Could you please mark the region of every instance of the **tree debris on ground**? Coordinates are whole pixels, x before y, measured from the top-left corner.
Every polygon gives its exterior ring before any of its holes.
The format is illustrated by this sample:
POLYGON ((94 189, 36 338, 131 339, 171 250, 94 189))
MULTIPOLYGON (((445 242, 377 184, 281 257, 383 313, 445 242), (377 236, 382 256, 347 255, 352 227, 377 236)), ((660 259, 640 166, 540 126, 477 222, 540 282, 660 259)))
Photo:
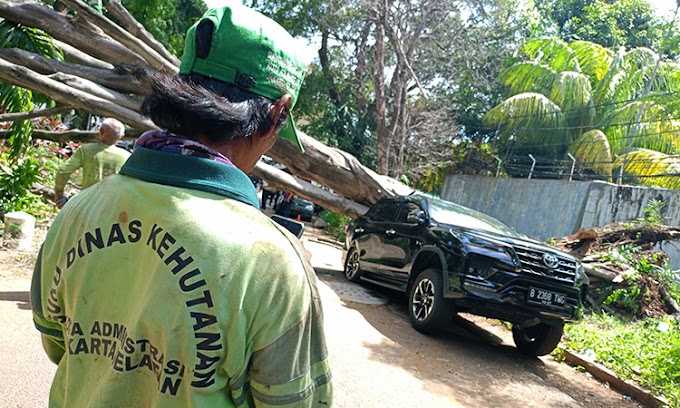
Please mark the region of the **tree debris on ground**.
POLYGON ((627 316, 633 318, 658 317, 668 314, 680 314, 680 308, 669 292, 668 284, 672 273, 667 265, 669 258, 668 254, 662 250, 663 244, 680 239, 680 227, 667 226, 640 220, 629 222, 618 222, 591 229, 580 228, 575 234, 550 242, 551 245, 580 259, 591 281, 588 293, 588 301, 593 307, 602 309, 612 314, 627 316), (664 273, 668 275, 665 280, 664 273))

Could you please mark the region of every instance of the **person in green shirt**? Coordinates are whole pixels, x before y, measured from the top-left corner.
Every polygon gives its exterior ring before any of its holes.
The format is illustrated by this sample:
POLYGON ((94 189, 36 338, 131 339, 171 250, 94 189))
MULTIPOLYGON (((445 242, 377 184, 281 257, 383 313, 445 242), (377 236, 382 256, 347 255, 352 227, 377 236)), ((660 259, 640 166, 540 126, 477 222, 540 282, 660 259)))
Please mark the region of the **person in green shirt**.
POLYGON ((229 6, 210 10, 188 31, 178 76, 156 76, 141 109, 160 129, 143 133, 121 171, 82 191, 63 207, 47 234, 36 261, 30 294, 34 324, 41 334, 45 353, 58 366, 50 391, 49 407, 141 407, 145 408, 214 407, 331 407, 334 399, 321 303, 315 273, 298 238, 260 211, 256 189, 247 175, 279 136, 302 148, 291 114, 307 68, 298 55, 295 41, 279 24, 236 1, 229 6))
POLYGON ((128 151, 114 145, 125 135, 125 126, 119 120, 108 118, 103 121, 98 134, 99 142, 84 144, 77 149, 65 164, 59 168, 56 175, 54 200, 58 208, 62 208, 67 199, 64 195, 64 189, 72 173, 82 168, 82 182, 80 186, 84 189, 100 181, 105 177, 117 173, 130 155, 128 151))

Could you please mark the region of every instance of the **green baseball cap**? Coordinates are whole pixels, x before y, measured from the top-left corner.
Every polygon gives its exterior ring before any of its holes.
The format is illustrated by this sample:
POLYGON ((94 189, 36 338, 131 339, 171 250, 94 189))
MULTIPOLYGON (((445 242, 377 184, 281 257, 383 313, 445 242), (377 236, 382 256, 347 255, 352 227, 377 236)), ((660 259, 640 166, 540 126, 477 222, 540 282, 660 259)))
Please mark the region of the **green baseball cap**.
MULTIPOLYGON (((295 105, 304 77, 306 65, 299 55, 296 41, 284 28, 274 21, 258 12, 239 3, 230 2, 228 6, 208 10, 187 32, 180 68, 180 74, 197 73, 235 85, 250 92, 276 101, 286 93, 292 95, 292 105, 295 105), (214 25, 213 37, 209 53, 206 59, 197 57, 195 40, 197 27, 204 20, 212 21, 214 25)), ((298 137, 293 118, 291 113, 285 126, 279 131, 279 136, 294 142, 303 153, 303 147, 298 137)))

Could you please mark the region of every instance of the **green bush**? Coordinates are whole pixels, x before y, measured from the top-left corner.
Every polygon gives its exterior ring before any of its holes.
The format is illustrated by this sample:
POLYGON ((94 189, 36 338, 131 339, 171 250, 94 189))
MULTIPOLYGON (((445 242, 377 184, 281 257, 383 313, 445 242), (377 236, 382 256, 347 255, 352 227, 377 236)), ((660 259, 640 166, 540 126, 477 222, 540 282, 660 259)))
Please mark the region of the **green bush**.
POLYGON ((344 242, 346 235, 346 228, 351 219, 350 217, 328 210, 324 210, 320 215, 320 218, 324 220, 327 224, 326 231, 338 241, 344 242))
POLYGON ((593 314, 587 316, 579 323, 566 326, 562 344, 568 349, 581 354, 592 355, 597 361, 613 371, 621 378, 634 381, 667 399, 670 407, 680 407, 680 340, 680 320, 671 316, 634 321, 625 320, 605 314, 593 314))
POLYGON ((24 211, 40 219, 55 212, 55 208, 45 199, 31 192, 33 183, 39 183, 50 186, 54 184, 54 176, 60 162, 50 149, 51 145, 38 145, 29 147, 19 159, 11 160, 8 151, 0 152, 0 214, 16 211, 24 211))

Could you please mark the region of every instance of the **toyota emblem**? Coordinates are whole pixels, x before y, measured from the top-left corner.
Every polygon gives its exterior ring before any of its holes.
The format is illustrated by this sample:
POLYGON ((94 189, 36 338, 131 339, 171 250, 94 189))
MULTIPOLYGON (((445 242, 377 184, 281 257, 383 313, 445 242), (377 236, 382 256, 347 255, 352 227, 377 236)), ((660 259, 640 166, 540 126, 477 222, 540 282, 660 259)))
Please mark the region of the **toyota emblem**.
POLYGON ((558 268, 559 264, 559 260, 555 255, 547 253, 544 253, 542 257, 543 263, 548 267, 552 269, 558 268))

